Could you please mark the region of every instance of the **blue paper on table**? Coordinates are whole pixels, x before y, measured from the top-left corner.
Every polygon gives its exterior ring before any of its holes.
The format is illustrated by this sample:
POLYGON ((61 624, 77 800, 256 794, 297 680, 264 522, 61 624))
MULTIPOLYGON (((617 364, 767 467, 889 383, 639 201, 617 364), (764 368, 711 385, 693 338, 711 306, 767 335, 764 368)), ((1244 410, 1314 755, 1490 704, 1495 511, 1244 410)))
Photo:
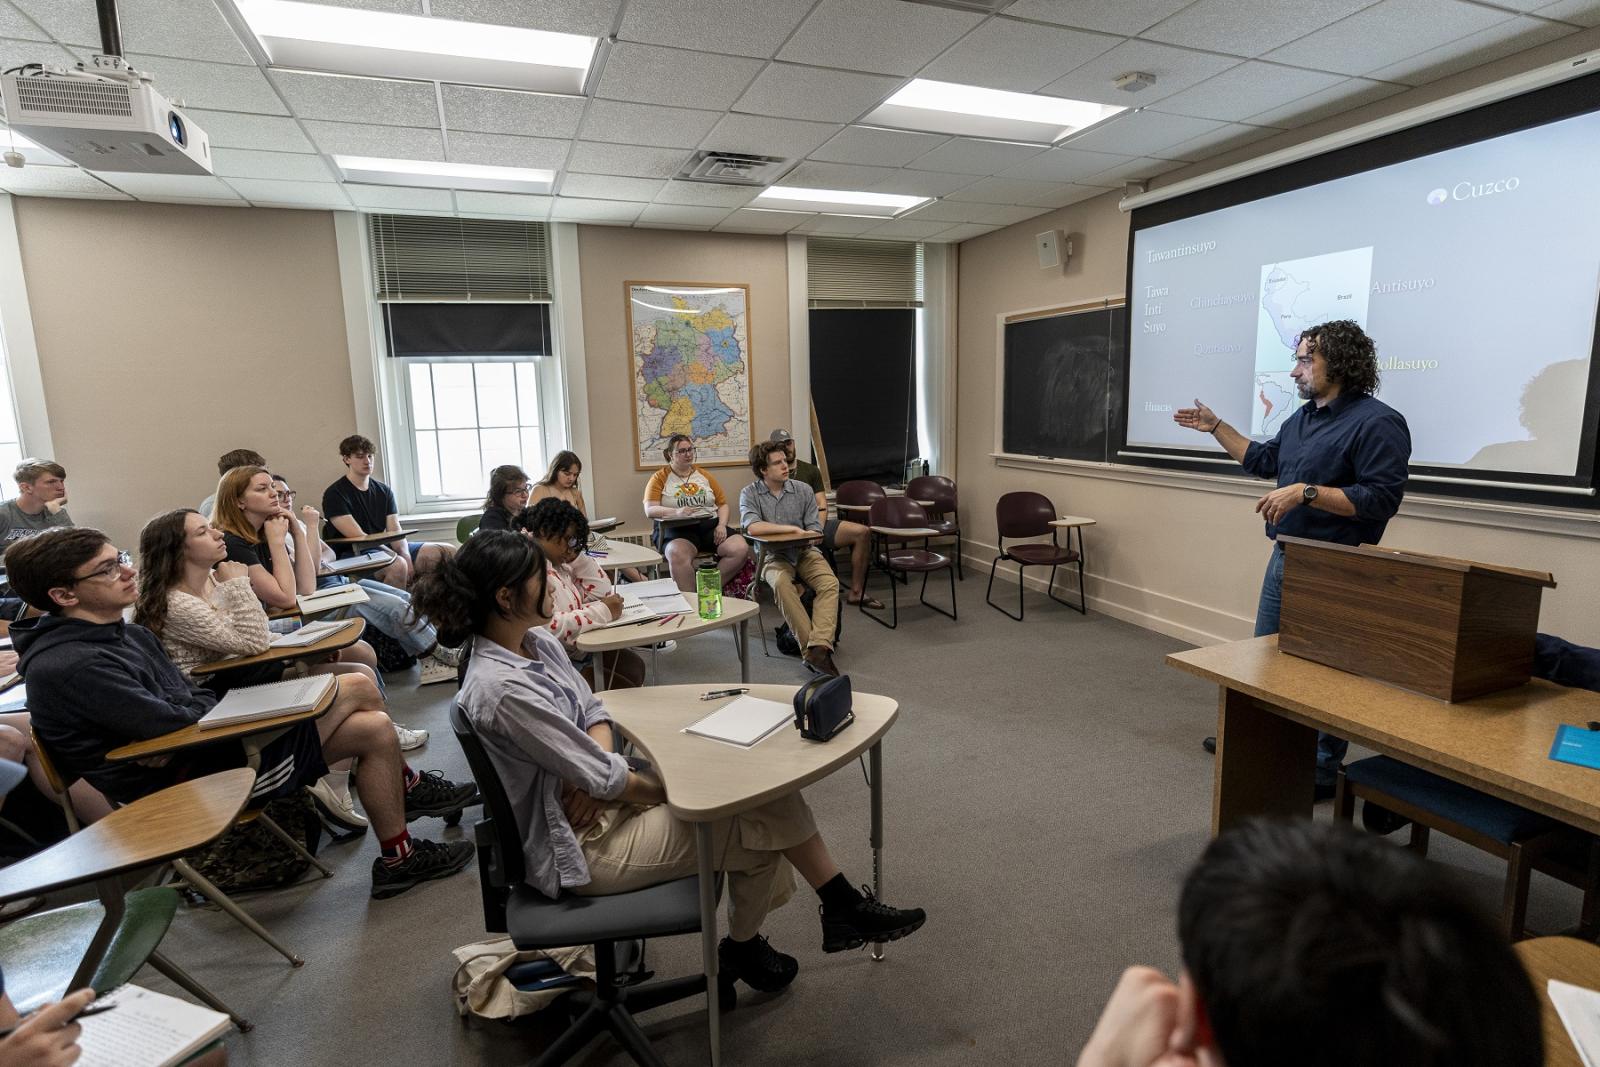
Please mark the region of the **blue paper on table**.
POLYGON ((1567 724, 1559 727, 1550 754, 1551 759, 1600 770, 1600 731, 1591 730, 1575 725, 1567 724))

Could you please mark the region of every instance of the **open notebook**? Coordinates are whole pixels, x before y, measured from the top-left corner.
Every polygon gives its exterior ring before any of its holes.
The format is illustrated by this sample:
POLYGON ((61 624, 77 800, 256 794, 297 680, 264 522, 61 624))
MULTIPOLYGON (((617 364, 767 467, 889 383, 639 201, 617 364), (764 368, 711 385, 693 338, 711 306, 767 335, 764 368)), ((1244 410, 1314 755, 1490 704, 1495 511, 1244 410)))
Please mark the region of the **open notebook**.
POLYGON ((620 616, 604 626, 616 626, 693 611, 693 606, 671 577, 642 583, 626 583, 615 587, 615 592, 623 598, 623 609, 620 616))
POLYGON ((391 563, 396 557, 393 552, 382 546, 342 559, 337 559, 323 565, 322 569, 325 573, 340 574, 350 570, 365 567, 377 562, 391 563))
POLYGON ((306 595, 297 596, 297 604, 302 615, 316 613, 356 604, 366 603, 370 600, 366 591, 355 583, 339 586, 334 586, 306 595))
POLYGON ((219 703, 196 723, 199 729, 206 730, 309 710, 315 707, 336 683, 335 675, 311 675, 306 677, 230 689, 219 703))
POLYGON ((307 646, 322 640, 346 626, 348 620, 328 620, 309 623, 293 631, 275 636, 271 641, 271 648, 294 648, 307 646))
POLYGON ((232 1025, 227 1015, 166 995, 128 984, 100 998, 99 1002, 114 1001, 116 1009, 82 1017, 78 1067, 167 1067, 181 1063, 221 1037, 232 1025))

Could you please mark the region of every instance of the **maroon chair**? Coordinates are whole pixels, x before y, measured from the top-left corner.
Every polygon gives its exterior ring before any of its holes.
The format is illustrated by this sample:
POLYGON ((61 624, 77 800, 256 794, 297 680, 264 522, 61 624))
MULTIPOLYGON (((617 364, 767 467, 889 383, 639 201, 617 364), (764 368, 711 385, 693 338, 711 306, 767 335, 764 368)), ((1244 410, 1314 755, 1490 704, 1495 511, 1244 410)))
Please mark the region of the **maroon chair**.
POLYGON ((1067 548, 1057 542, 1057 529, 1048 524, 1058 516, 1055 507, 1048 498, 1039 493, 1021 491, 1004 494, 995 506, 1000 552, 993 562, 985 601, 1011 618, 1022 621, 1024 616, 1024 573, 1027 566, 1050 565, 1051 571, 1046 593, 1050 599, 1086 614, 1083 574, 1082 534, 1080 529, 1078 550, 1071 549, 1071 531, 1069 527, 1067 548), (1013 615, 991 600, 995 569, 1002 560, 1018 563, 1019 614, 1013 615), (1080 603, 1075 604, 1053 595, 1053 584, 1057 566, 1077 563, 1080 592, 1080 603), (1034 543, 1005 546, 1005 538, 1031 538, 1050 535, 1050 544, 1034 543))
POLYGON ((914 499, 934 502, 927 509, 930 521, 928 525, 944 536, 955 537, 955 562, 958 579, 964 580, 956 486, 952 479, 942 476, 925 475, 913 479, 906 485, 905 494, 914 499))
POLYGON ((919 593, 919 603, 954 620, 957 610, 954 569, 950 557, 927 549, 928 533, 905 535, 878 532, 880 528, 931 530, 927 514, 923 507, 907 497, 884 497, 871 505, 868 524, 873 528, 872 564, 885 570, 890 577, 891 619, 886 623, 862 600, 858 606, 863 613, 889 628, 898 627, 898 586, 901 580, 909 582, 909 573, 923 573, 922 587, 919 593), (925 596, 929 574, 944 569, 950 576, 951 610, 946 611, 927 601, 925 596), (923 541, 923 547, 914 547, 910 542, 923 541))
POLYGON ((869 507, 876 502, 886 497, 886 493, 882 486, 869 480, 851 480, 842 483, 835 488, 835 501, 837 505, 869 507))

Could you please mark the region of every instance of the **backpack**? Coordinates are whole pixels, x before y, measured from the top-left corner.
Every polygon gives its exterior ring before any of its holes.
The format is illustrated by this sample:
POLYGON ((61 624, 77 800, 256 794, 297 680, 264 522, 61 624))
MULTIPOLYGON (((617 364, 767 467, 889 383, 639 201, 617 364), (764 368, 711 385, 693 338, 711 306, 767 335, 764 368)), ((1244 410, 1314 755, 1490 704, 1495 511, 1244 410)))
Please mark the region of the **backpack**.
POLYGON ((407 652, 398 641, 374 627, 368 626, 362 637, 374 650, 380 670, 386 673, 408 669, 417 662, 416 658, 407 652))
MULTIPOLYGON (((209 845, 185 857, 196 872, 228 894, 279 887, 299 881, 311 864, 273 835, 258 819, 245 824, 234 826, 209 845)), ((309 853, 316 854, 321 842, 322 828, 309 794, 303 791, 295 795, 270 801, 263 810, 290 836, 303 843, 309 853)))

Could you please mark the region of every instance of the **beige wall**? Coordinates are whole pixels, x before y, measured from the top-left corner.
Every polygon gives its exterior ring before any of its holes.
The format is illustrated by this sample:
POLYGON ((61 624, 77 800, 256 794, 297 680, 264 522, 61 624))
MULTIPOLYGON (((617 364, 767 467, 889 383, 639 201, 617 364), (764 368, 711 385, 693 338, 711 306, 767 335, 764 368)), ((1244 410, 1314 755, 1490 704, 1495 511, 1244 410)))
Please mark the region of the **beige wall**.
POLYGON ((56 457, 69 471, 70 512, 79 524, 100 526, 124 548, 136 548, 138 531, 148 517, 174 506, 194 506, 216 486, 216 456, 232 447, 250 447, 262 452, 314 505, 325 485, 342 473, 335 445, 352 430, 355 418, 332 217, 328 213, 18 197, 15 213, 56 457))
MULTIPOLYGON (((1097 609, 1198 643, 1249 636, 1268 546, 1250 497, 1191 483, 1145 484, 1134 475, 1101 472, 1103 476, 1000 467, 993 458, 997 316, 1025 308, 1071 304, 1123 293, 1129 220, 1117 207, 1119 193, 1109 194, 963 243, 960 256, 958 354, 958 478, 969 555, 987 567, 995 544, 994 502, 1005 492, 1027 488, 1050 496, 1060 511, 1097 518, 1088 536, 1089 596, 1097 609), (1065 272, 1038 270, 1032 235, 1052 227, 1073 235, 1075 254, 1065 272)), ((1600 584, 1600 542, 1589 536, 1475 524, 1483 513, 1463 509, 1457 522, 1417 514, 1437 510, 1409 503, 1387 529, 1384 544, 1554 572, 1559 586, 1545 593, 1541 627, 1590 644, 1600 644, 1600 614, 1593 607, 1600 584)), ((1398 97, 1310 129, 1304 136, 1319 135, 1600 45, 1600 31, 1591 31, 1470 74, 1398 97)), ((1301 138, 1286 136, 1256 150, 1265 152, 1301 138)), ((1163 178, 1171 181, 1208 168, 1198 167, 1163 178)), ((1243 152, 1206 166, 1237 161, 1243 152)))
MULTIPOLYGON (((596 490, 590 505, 594 515, 625 517, 633 530, 640 528, 643 487, 654 469, 637 471, 629 413, 633 405, 625 285, 630 281, 748 284, 755 435, 790 422, 786 238, 580 225, 578 233, 592 456, 586 457, 596 490)), ((737 514, 736 494, 751 478, 747 466, 710 468, 729 498, 731 517, 737 514)))

